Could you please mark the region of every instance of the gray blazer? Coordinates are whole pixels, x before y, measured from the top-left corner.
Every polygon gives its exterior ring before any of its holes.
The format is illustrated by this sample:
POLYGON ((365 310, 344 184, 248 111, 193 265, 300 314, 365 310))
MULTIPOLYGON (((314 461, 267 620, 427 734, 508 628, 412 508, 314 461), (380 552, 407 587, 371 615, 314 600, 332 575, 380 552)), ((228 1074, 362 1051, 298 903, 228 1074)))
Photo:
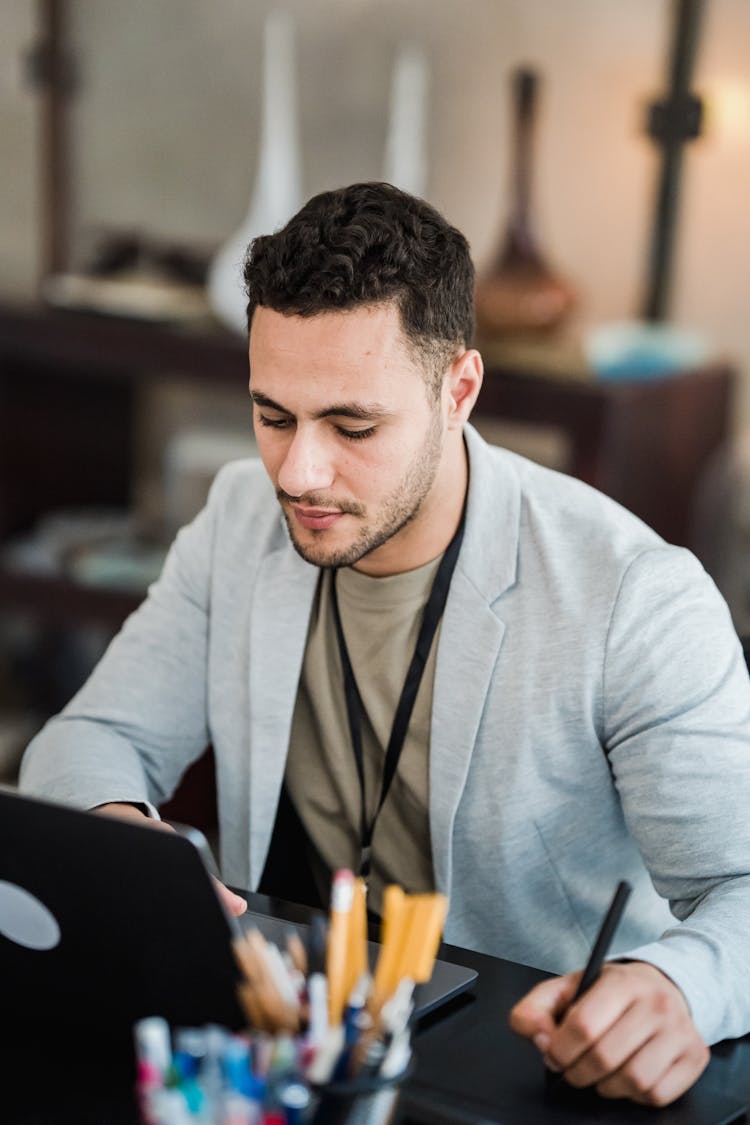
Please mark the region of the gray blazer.
MULTIPOLYGON (((436 886, 451 896, 446 940, 557 972, 582 966, 617 879, 628 878, 635 888, 612 953, 652 961, 680 985, 706 1041, 750 1031, 750 686, 726 606, 693 555, 668 545, 630 514, 588 486, 486 444, 467 426, 470 478, 465 536, 441 628, 435 678, 430 754, 430 824, 436 886)), ((223 875, 232 884, 255 888, 263 870, 279 795, 317 571, 291 548, 272 488, 259 461, 231 463, 217 475, 207 506, 178 537, 145 603, 129 619, 87 684, 28 747, 20 784, 28 792, 88 807, 111 800, 162 802, 172 793, 188 764, 211 742, 216 752, 223 875)))

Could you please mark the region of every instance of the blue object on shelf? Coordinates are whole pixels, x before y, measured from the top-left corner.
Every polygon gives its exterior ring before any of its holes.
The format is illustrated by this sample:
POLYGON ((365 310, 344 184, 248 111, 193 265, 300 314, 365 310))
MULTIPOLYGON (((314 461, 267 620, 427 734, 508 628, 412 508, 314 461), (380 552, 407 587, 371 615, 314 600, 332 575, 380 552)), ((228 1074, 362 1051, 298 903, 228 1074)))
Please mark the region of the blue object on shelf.
POLYGON ((602 325, 590 331, 584 339, 584 349, 588 362, 598 379, 609 381, 634 382, 646 382, 666 378, 709 361, 711 351, 707 339, 699 334, 663 324, 633 321, 602 325))

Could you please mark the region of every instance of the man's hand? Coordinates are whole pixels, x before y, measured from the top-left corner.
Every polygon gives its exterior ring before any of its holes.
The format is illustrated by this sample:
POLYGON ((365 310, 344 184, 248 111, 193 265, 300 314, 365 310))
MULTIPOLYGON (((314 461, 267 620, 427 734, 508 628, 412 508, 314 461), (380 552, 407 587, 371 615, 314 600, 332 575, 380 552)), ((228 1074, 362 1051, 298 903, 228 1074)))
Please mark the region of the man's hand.
POLYGON ((534 1041, 549 1068, 562 1073, 566 1082, 575 1087, 595 1086, 600 1095, 611 1098, 628 1098, 646 1105, 665 1106, 678 1097, 695 1082, 709 1061, 709 1051, 699 1035, 681 990, 656 968, 644 962, 606 963, 597 982, 575 1004, 571 1004, 581 972, 544 981, 529 992, 510 1012, 510 1025, 517 1033, 534 1041))
MULTIPOLYGON (((92 811, 141 824, 157 829, 173 832, 172 826, 163 821, 148 816, 133 804, 117 802, 113 802, 98 806, 92 811)), ((218 894, 228 912, 234 916, 239 916, 245 913, 247 909, 247 901, 233 892, 217 879, 212 876, 218 894)))

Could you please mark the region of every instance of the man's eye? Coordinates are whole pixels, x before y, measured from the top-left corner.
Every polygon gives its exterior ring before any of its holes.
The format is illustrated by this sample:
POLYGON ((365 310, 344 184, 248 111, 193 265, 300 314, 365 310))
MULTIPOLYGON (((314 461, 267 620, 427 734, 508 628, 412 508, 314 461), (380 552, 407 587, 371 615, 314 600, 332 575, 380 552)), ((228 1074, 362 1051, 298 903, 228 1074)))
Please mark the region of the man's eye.
POLYGON ((258 420, 262 426, 278 429, 283 429, 289 426, 292 421, 288 418, 283 417, 279 418, 272 418, 262 414, 258 414, 258 420))
POLYGON ((338 431, 345 439, 353 441, 366 439, 374 434, 376 430, 376 426, 372 426, 365 429, 357 430, 350 430, 343 427, 337 427, 338 431))

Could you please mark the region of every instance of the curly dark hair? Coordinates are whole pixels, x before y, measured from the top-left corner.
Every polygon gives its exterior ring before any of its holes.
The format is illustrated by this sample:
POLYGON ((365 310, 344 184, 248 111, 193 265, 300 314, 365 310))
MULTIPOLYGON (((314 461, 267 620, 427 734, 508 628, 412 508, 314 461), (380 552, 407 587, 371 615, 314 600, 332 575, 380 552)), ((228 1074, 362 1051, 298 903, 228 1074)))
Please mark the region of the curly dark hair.
POLYGON ((255 238, 249 246, 244 265, 248 328, 258 305, 283 313, 305 316, 392 301, 398 306, 404 334, 427 370, 428 383, 438 392, 446 369, 459 353, 470 345, 473 334, 473 295, 474 271, 467 240, 429 204, 386 183, 360 183, 322 193, 312 198, 279 232, 255 238))

